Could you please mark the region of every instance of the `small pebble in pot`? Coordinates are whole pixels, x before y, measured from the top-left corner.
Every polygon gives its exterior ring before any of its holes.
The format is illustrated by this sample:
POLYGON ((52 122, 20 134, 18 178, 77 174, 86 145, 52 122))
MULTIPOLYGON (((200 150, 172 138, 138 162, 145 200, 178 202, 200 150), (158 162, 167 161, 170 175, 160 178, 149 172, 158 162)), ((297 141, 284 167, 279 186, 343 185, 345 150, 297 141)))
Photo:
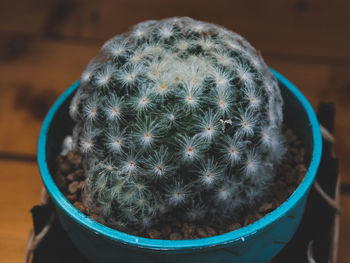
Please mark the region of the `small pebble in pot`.
POLYGON ((79 210, 79 211, 84 213, 85 209, 85 208, 82 204, 81 202, 77 201, 75 202, 74 202, 73 206, 79 210))
POLYGON ((197 227, 196 229, 196 233, 201 237, 203 238, 208 237, 208 233, 207 232, 204 228, 200 227, 197 227))
POLYGON ((192 236, 195 230, 195 228, 194 224, 190 223, 184 223, 181 229, 184 234, 185 238, 188 238, 192 236))
POLYGON ((255 215, 249 214, 245 219, 243 225, 245 226, 250 224, 254 222, 255 221, 256 221, 255 215))
POLYGON ((210 226, 205 226, 205 228, 206 232, 207 230, 208 236, 214 236, 218 233, 217 232, 215 229, 210 226))
POLYGON ((64 188, 66 187, 68 182, 67 181, 66 177, 64 176, 62 172, 57 172, 55 177, 57 186, 60 188, 64 188))
POLYGON ((74 181, 80 179, 82 179, 83 175, 83 170, 81 169, 79 169, 75 171, 71 173, 70 172, 67 176, 67 179, 70 181, 74 181))
POLYGON ((66 196, 67 200, 71 202, 72 203, 74 203, 76 200, 77 202, 78 196, 75 192, 74 194, 71 194, 66 196))
POLYGON ((233 224, 232 224, 228 226, 227 226, 226 230, 230 232, 240 228, 242 227, 240 223, 235 223, 233 224))
POLYGON ((57 164, 58 168, 62 173, 66 174, 72 171, 73 169, 72 164, 65 158, 61 156, 58 156, 57 159, 57 164))
POLYGON ((97 214, 90 214, 89 217, 94 220, 97 221, 98 221, 99 217, 97 214))
POLYGON ((67 159, 73 167, 74 168, 76 169, 77 168, 81 165, 82 159, 82 157, 81 156, 70 151, 70 152, 67 153, 67 159))
POLYGON ((259 211, 261 213, 267 213, 273 210, 273 206, 272 203, 264 203, 260 206, 259 211))
POLYGON ((172 229, 171 228, 169 224, 167 224, 163 226, 161 230, 163 236, 166 237, 170 234, 172 229))
POLYGON ((170 240, 182 240, 183 238, 183 237, 180 233, 176 232, 173 232, 175 233, 171 233, 170 236, 170 240))
POLYGON ((71 183, 70 183, 68 187, 69 193, 72 194, 76 193, 80 188, 80 183, 79 181, 75 181, 71 183))
POLYGON ((161 236, 163 234, 159 231, 155 229, 152 229, 152 228, 148 230, 147 233, 150 238, 155 239, 161 239, 161 236))

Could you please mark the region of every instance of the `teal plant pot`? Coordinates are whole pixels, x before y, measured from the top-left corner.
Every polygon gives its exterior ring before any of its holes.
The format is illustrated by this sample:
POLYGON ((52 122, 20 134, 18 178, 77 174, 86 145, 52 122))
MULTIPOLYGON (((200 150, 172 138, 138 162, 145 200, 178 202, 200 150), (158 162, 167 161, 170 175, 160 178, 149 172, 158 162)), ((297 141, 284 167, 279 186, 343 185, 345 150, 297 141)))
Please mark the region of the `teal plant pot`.
POLYGON ((49 111, 43 123, 39 138, 38 151, 38 162, 41 175, 44 184, 56 207, 58 216, 62 225, 74 243, 91 262, 101 263, 114 262, 136 262, 153 263, 158 262, 175 263, 211 263, 238 262, 242 263, 255 262, 266 262, 273 258, 292 238, 301 220, 308 194, 317 172, 320 163, 322 144, 319 124, 311 105, 296 87, 280 74, 272 70, 273 73, 278 80, 284 101, 284 117, 287 124, 304 142, 308 168, 305 178, 292 195, 279 207, 256 222, 231 232, 212 237, 192 240, 156 240, 130 235, 107 227, 91 219, 72 206, 56 186, 54 177, 55 159, 60 151, 63 138, 70 133, 73 123, 68 114, 68 107, 73 94, 79 86, 79 82, 75 83, 62 94, 49 111))

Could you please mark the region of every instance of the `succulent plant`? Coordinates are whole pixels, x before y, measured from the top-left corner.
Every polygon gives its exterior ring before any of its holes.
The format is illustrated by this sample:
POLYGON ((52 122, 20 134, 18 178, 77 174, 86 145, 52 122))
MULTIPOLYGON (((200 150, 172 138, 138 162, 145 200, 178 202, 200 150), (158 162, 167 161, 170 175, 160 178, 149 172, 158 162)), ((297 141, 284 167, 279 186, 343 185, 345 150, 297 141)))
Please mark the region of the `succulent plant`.
POLYGON ((85 196, 91 211, 97 215, 99 221, 116 228, 135 226, 145 229, 158 222, 165 213, 179 213, 187 220, 195 221, 204 219, 214 222, 235 218, 243 211, 261 202, 269 191, 276 169, 285 152, 284 139, 281 133, 282 119, 282 100, 277 82, 257 51, 241 36, 216 25, 187 18, 172 18, 159 21, 149 21, 136 25, 128 32, 117 36, 105 43, 98 56, 91 61, 81 76, 79 88, 71 102, 70 115, 76 122, 72 135, 74 150, 82 155, 87 176, 85 183, 85 196))

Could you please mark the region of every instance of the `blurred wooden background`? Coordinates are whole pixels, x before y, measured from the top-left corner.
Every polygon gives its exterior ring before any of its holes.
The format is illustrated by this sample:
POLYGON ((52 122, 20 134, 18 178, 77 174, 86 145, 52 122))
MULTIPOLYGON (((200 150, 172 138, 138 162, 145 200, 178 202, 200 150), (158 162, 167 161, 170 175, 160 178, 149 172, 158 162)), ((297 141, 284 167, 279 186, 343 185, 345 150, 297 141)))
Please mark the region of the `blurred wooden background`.
POLYGON ((305 95, 315 108, 320 100, 335 102, 337 109, 335 133, 337 142, 336 153, 340 159, 340 170, 342 181, 342 203, 344 211, 341 218, 341 228, 339 262, 350 262, 350 174, 350 160, 347 155, 350 151, 350 2, 337 0, 274 0, 224 1, 154 0, 150 1, 130 0, 69 1, 65 0, 22 0, 18 1, 0 1, 0 187, 0 248, 1 262, 22 262, 28 231, 31 225, 29 210, 33 205, 38 203, 42 186, 35 159, 38 135, 42 121, 49 107, 62 92, 79 77, 83 69, 107 39, 126 30, 135 23, 149 19, 156 19, 173 16, 187 16, 219 24, 241 34, 258 49, 260 49, 267 63, 291 80, 305 95))

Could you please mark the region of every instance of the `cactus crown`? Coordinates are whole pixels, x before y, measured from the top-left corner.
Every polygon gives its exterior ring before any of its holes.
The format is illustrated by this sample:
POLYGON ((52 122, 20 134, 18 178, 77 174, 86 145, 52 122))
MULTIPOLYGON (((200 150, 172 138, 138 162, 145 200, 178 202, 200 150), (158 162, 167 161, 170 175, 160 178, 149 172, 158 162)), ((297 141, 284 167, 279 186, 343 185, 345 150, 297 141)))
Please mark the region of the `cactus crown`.
POLYGON ((163 213, 178 211, 189 220, 201 220, 204 216, 208 220, 222 220, 238 216, 240 210, 252 206, 263 198, 275 174, 275 168, 285 151, 281 134, 282 112, 282 101, 277 82, 256 50, 242 37, 221 27, 187 18, 174 18, 158 21, 149 21, 136 25, 130 32, 117 36, 106 42, 98 56, 92 60, 81 76, 81 85, 70 105, 70 115, 77 122, 73 132, 74 149, 84 156, 84 168, 88 175, 85 184, 85 193, 91 210, 100 217, 100 221, 113 227, 136 226, 146 228, 157 222, 163 213))

